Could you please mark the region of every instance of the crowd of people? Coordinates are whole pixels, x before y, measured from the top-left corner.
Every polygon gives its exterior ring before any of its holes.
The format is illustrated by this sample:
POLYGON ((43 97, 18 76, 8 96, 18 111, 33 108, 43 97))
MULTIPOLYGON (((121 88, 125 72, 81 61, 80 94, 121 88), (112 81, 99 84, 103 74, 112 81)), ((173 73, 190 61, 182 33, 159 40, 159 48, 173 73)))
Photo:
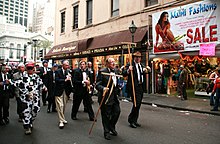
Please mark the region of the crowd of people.
POLYGON ((69 60, 63 60, 61 65, 53 64, 52 68, 48 68, 48 61, 44 60, 42 63, 43 67, 40 67, 33 62, 29 62, 25 64, 19 63, 16 69, 12 69, 6 64, 1 64, 0 87, 1 94, 0 97, 0 125, 2 126, 10 123, 9 112, 9 102, 10 98, 16 98, 17 104, 18 121, 23 123, 24 131, 25 135, 30 135, 32 133, 33 123, 40 109, 41 105, 47 106, 47 113, 56 112, 58 116, 58 128, 63 129, 68 122, 65 117, 65 109, 71 93, 73 93, 73 99, 71 115, 72 120, 78 120, 78 114, 79 106, 83 100, 84 111, 88 113, 89 119, 91 121, 96 122, 97 120, 94 113, 92 104, 95 102, 92 99, 94 89, 97 89, 98 102, 100 105, 101 115, 105 139, 110 140, 112 135, 117 137, 116 125, 120 115, 120 103, 118 97, 120 94, 119 90, 120 88, 119 78, 123 76, 128 78, 127 90, 130 92, 132 90, 131 77, 133 73, 135 91, 136 95, 135 100, 133 94, 131 97, 134 104, 128 117, 128 122, 130 123, 130 127, 135 128, 142 126, 138 122, 139 112, 143 95, 143 91, 144 73, 148 73, 150 70, 140 63, 141 59, 141 52, 137 52, 133 54, 133 61, 131 65, 127 64, 119 74, 119 71, 115 64, 115 60, 109 57, 106 61, 106 67, 101 69, 100 67, 98 73, 93 70, 91 62, 81 61, 80 60, 78 68, 70 69, 69 60))

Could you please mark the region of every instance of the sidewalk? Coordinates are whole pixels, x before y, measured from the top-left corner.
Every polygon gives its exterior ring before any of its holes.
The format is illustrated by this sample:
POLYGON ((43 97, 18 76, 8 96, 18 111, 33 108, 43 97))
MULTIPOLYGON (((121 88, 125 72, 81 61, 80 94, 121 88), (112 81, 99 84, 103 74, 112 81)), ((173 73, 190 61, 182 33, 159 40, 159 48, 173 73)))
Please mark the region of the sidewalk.
POLYGON ((196 112, 202 113, 215 115, 220 116, 220 111, 209 111, 213 108, 209 105, 209 99, 193 98, 189 98, 189 99, 184 101, 180 100, 180 98, 174 96, 170 96, 161 94, 148 94, 144 93, 144 95, 142 103, 144 104, 151 105, 155 107, 157 106, 158 107, 170 108, 180 110, 196 112))

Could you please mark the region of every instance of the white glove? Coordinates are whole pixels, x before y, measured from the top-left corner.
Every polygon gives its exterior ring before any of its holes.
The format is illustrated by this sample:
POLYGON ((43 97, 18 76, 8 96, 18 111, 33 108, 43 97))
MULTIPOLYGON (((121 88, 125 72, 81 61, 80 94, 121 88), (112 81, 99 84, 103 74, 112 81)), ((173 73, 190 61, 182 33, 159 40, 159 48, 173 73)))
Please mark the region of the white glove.
POLYGON ((105 88, 104 86, 103 91, 108 91, 110 89, 106 87, 105 88))

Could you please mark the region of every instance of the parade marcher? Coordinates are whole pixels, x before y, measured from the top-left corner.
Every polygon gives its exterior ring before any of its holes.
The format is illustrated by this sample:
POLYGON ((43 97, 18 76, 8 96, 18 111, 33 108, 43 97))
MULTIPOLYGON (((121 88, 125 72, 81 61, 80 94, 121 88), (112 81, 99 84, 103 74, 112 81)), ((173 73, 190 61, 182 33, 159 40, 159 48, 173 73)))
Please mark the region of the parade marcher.
POLYGON ((144 86, 143 87, 144 79, 144 74, 150 72, 150 67, 144 68, 143 64, 141 64, 141 53, 138 51, 133 54, 133 59, 134 59, 131 65, 129 64, 127 64, 123 72, 123 76, 128 76, 127 84, 126 87, 127 93, 131 95, 132 96, 130 96, 133 102, 133 106, 130 113, 128 117, 128 122, 130 123, 130 127, 135 128, 142 126, 137 122, 138 120, 141 103, 143 98, 144 86), (136 101, 136 106, 135 108, 134 102, 134 98, 132 89, 132 84, 131 71, 133 71, 133 76, 134 86, 136 101))
POLYGON ((48 71, 48 86, 47 88, 48 94, 47 98, 48 104, 47 112, 50 113, 51 111, 51 106, 52 108, 52 112, 56 112, 55 96, 54 94, 55 84, 56 84, 55 81, 55 72, 58 68, 58 65, 56 64, 54 64, 51 71, 48 71))
POLYGON ((212 93, 216 92, 216 95, 213 109, 210 110, 213 111, 218 111, 219 102, 220 98, 220 68, 218 71, 218 77, 216 78, 214 87, 212 93))
POLYGON ((98 91, 98 101, 101 106, 101 111, 102 123, 104 131, 104 138, 108 140, 111 140, 110 133, 115 136, 119 135, 118 134, 116 130, 116 125, 120 115, 121 110, 120 109, 120 105, 119 101, 118 96, 117 97, 119 87, 117 81, 118 78, 115 75, 115 60, 112 58, 108 58, 106 61, 106 68, 100 70, 98 75, 97 78, 96 84, 96 88, 98 91), (108 73, 111 75, 105 75, 101 73, 105 72, 103 73, 108 73), (102 104, 101 102, 104 95, 104 100, 102 104), (109 81, 109 87, 107 87, 108 83, 109 81), (106 93, 103 91, 107 91, 106 93), (102 94, 105 93, 105 95, 102 94))
POLYGON ((184 67, 184 65, 181 65, 180 67, 181 71, 179 77, 179 81, 178 82, 180 89, 180 94, 181 100, 187 100, 186 86, 187 78, 187 74, 188 76, 187 71, 184 67))
POLYGON ((10 91, 10 87, 9 89, 10 85, 9 80, 11 79, 11 75, 8 72, 9 67, 8 65, 4 65, 1 67, 0 82, 0 125, 4 125, 9 123, 9 105, 10 91))
POLYGON ((56 108, 58 114, 59 120, 59 127, 60 129, 64 128, 64 124, 67 124, 64 113, 65 113, 65 109, 67 102, 68 101, 71 88, 71 82, 70 84, 71 79, 71 75, 68 73, 69 63, 67 60, 64 60, 62 63, 62 68, 61 68, 56 71, 55 72, 55 83, 56 83, 54 91, 55 98, 56 108))
MULTIPOLYGON (((17 86, 15 89, 15 95, 17 103, 17 113, 19 116, 19 117, 18 121, 21 122, 22 122, 22 104, 19 93, 19 89, 17 86)), ((19 63, 18 68, 18 72, 14 73, 13 76, 13 81, 19 80, 24 74, 25 72, 25 65, 23 63, 19 63)))
POLYGON ((43 83, 40 77, 35 73, 34 72, 34 66, 35 66, 34 62, 28 62, 26 65, 26 70, 27 72, 23 74, 20 78, 12 82, 12 83, 15 87, 19 88, 19 98, 21 99, 22 111, 22 115, 23 125, 25 130, 25 134, 28 135, 32 133, 33 123, 34 119, 36 118, 37 114, 40 110, 40 96, 42 89, 42 88, 46 90, 47 90, 45 86, 43 88, 43 83))
MULTIPOLYGON (((92 67, 92 63, 90 62, 88 62, 87 65, 88 75, 90 83, 89 99, 89 100, 92 105, 94 102, 92 99, 94 89, 95 81, 95 75, 94 71, 92 67)), ((85 107, 85 102, 83 101, 84 108, 84 112, 88 112, 86 105, 85 107)))
MULTIPOLYGON (((43 65, 44 66, 39 69, 40 70, 40 74, 39 74, 42 79, 43 83, 47 88, 48 86, 48 80, 49 82, 48 72, 52 70, 49 68, 48 67, 48 61, 46 60, 45 59, 42 63, 43 65)), ((44 106, 46 106, 46 101, 47 91, 43 90, 42 93, 42 101, 44 106)))
POLYGON ((80 105, 82 101, 83 100, 88 112, 90 122, 94 120, 94 114, 92 106, 90 101, 89 98, 90 81, 88 79, 88 75, 89 73, 87 69, 86 68, 86 62, 84 61, 80 61, 80 68, 79 68, 74 71, 74 75, 73 79, 74 83, 74 89, 75 89, 74 93, 72 109, 71 117, 73 120, 77 120, 77 118, 76 116, 80 105))

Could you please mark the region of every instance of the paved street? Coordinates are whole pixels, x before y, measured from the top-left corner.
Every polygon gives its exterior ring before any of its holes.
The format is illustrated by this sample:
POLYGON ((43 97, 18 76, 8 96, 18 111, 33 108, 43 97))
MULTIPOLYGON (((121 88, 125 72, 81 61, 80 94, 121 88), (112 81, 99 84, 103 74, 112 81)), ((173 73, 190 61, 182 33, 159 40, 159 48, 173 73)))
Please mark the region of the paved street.
MULTIPOLYGON (((153 143, 154 144, 202 144, 219 143, 220 141, 219 133, 220 129, 219 124, 220 124, 220 120, 219 116, 175 110, 167 108, 154 107, 147 105, 142 105, 139 122, 142 124, 142 128, 133 129, 128 126, 127 117, 132 103, 125 102, 121 102, 121 115, 117 126, 117 130, 119 134, 117 137, 112 136, 112 140, 108 141, 103 138, 103 131, 101 123, 100 115, 91 135, 88 134, 92 122, 88 120, 88 115, 82 111, 82 106, 80 109, 78 116, 79 120, 75 121, 71 120, 70 115, 71 105, 71 101, 69 101, 66 112, 66 116, 68 123, 63 130, 58 128, 58 118, 56 113, 46 113, 46 106, 42 107, 41 111, 38 116, 34 124, 33 134, 29 136, 24 135, 22 124, 17 122, 16 107, 15 100, 11 100, 10 119, 10 125, 0 127, 0 144, 71 144, 99 144, 104 143, 143 144, 153 143)), ((95 101, 94 107, 94 111, 97 111, 98 104, 95 101)), ((96 97, 93 99, 96 101, 96 97)))

